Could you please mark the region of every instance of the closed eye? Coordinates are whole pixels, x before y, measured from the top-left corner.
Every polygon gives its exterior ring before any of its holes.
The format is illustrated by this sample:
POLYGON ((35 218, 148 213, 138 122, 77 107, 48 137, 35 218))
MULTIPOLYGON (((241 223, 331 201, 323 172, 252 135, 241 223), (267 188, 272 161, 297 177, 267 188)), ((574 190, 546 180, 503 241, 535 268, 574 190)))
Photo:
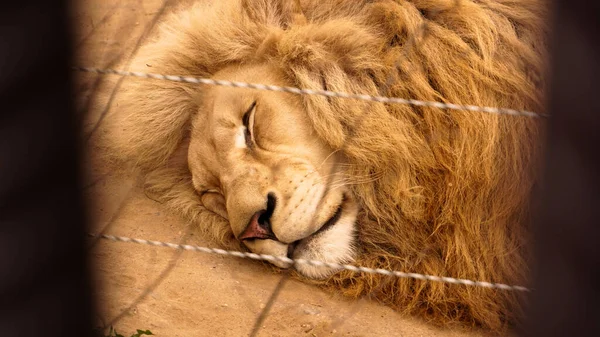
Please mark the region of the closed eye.
POLYGON ((242 122, 245 128, 245 141, 248 148, 253 147, 255 143, 254 128, 254 119, 256 107, 256 100, 250 106, 243 116, 242 122))
POLYGON ((212 189, 204 188, 199 190, 198 194, 201 196, 208 193, 213 193, 223 195, 223 194, 220 189, 215 189, 217 188, 212 189))

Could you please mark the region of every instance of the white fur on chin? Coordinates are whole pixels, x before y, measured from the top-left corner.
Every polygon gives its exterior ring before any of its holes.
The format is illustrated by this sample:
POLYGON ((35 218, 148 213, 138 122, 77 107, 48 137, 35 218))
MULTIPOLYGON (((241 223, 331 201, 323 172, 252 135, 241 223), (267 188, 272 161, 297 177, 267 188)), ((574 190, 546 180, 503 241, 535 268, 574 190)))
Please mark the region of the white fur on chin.
MULTIPOLYGON (((295 250, 293 258, 298 259, 314 260, 333 263, 343 264, 353 262, 355 255, 354 238, 355 224, 357 213, 357 209, 346 209, 336 224, 325 231, 301 241, 295 250)), ((299 272, 307 277, 315 279, 323 279, 329 277, 338 270, 327 267, 320 267, 303 264, 298 264, 296 267, 299 272)))

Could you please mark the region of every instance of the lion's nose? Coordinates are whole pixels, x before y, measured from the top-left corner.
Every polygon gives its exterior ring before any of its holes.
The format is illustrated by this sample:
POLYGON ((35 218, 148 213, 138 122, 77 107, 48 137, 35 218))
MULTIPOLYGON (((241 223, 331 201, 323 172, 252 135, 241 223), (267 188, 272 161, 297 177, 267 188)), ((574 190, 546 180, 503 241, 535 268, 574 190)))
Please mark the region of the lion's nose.
POLYGON ((265 239, 278 240, 272 230, 270 220, 276 206, 276 199, 274 193, 269 193, 267 197, 267 206, 266 210, 262 210, 255 213, 251 218, 248 224, 238 239, 240 240, 265 239))

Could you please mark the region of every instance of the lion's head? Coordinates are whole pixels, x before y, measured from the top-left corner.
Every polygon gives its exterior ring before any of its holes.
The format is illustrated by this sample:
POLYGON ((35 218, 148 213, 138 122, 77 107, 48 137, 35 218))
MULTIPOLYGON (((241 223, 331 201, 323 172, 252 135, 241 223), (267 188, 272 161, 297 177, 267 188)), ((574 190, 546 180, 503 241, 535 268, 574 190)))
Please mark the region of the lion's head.
MULTIPOLYGON (((199 103, 199 111, 194 117, 188 156, 188 162, 194 185, 204 206, 228 220, 235 237, 255 253, 341 263, 349 262, 353 258, 354 225, 357 209, 354 199, 343 183, 343 170, 339 164, 343 159, 339 153, 328 146, 315 132, 298 98, 291 94, 215 87, 210 87, 204 92, 199 103)), ((247 82, 260 82, 278 85, 287 85, 273 66, 259 65, 227 68, 215 74, 215 78, 247 82)), ((308 277, 321 278, 333 273, 333 269, 299 265, 299 271, 308 277)), ((277 266, 287 267, 284 262, 274 262, 277 266)))
MULTIPOLYGON (((341 263, 352 261, 363 266, 507 283, 523 283, 527 278, 529 196, 536 180, 536 165, 540 151, 540 119, 467 111, 446 110, 433 107, 395 104, 145 79, 128 79, 122 87, 116 113, 107 119, 106 133, 112 155, 136 168, 144 178, 147 192, 229 248, 238 248, 240 241, 253 252, 341 263)), ((539 0, 501 1, 426 1, 364 0, 350 1, 206 0, 173 14, 163 23, 154 39, 141 48, 130 70, 364 94, 542 111, 545 8, 539 0), (418 32, 427 24, 426 37, 418 32)), ((465 320, 497 329, 517 315, 520 305, 515 294, 367 274, 354 274, 298 265, 301 273, 312 278, 330 277, 325 281, 354 297, 369 292, 398 309, 424 313, 442 321, 465 320)))

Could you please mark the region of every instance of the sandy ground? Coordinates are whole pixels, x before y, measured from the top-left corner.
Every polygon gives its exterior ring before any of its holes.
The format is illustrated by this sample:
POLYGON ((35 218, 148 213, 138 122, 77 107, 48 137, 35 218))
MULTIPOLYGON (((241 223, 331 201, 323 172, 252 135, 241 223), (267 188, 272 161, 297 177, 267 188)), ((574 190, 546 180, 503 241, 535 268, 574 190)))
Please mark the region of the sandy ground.
MULTIPOLYGON (((137 329, 150 329, 156 336, 248 336, 281 277, 259 262, 193 252, 181 252, 170 249, 101 240, 90 240, 91 257, 94 268, 95 293, 99 308, 96 325, 112 325, 121 333, 128 336, 137 329)), ((435 328, 416 318, 403 316, 388 308, 367 300, 352 301, 291 279, 285 285, 266 320, 260 326, 260 336, 482 336, 479 332, 435 328)), ((131 177, 117 176, 111 167, 97 158, 92 139, 87 149, 86 180, 89 185, 85 191, 89 201, 89 212, 95 232, 104 231, 109 234, 206 246, 215 246, 197 235, 192 227, 173 215, 165 212, 161 205, 147 198, 131 177)), ((162 6, 163 0, 80 0, 75 2, 72 12, 77 65, 86 66, 124 68, 131 53, 146 28, 162 6)), ((110 95, 118 81, 119 77, 77 73, 76 96, 80 113, 84 116, 85 132, 91 130, 107 104, 110 95)))

